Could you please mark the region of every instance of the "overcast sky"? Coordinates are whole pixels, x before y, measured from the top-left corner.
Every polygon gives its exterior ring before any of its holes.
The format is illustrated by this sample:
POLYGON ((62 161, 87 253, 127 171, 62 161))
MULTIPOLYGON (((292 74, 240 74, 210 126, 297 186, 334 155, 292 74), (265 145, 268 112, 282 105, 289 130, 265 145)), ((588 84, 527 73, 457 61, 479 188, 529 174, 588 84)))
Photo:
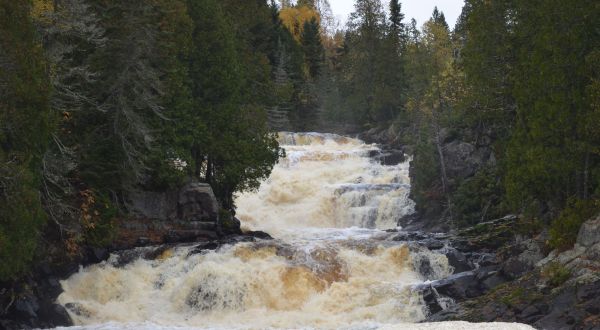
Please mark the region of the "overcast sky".
MULTIPOLYGON (((464 0, 401 0, 402 7, 402 11, 405 15, 407 23, 412 18, 416 19, 419 27, 428 19, 430 18, 435 6, 440 10, 444 12, 447 21, 451 28, 452 28, 461 12, 464 0)), ((341 21, 342 25, 345 25, 346 19, 349 14, 354 11, 354 0, 329 0, 334 14, 341 21)), ((388 4, 387 0, 383 0, 386 11, 388 8, 388 4)))

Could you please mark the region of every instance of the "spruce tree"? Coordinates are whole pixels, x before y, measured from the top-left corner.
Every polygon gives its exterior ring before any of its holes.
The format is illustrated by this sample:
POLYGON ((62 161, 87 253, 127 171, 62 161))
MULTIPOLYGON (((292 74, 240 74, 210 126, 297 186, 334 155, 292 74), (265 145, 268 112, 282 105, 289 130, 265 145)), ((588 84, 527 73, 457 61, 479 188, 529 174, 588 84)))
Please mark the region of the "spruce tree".
POLYGON ((323 61, 324 49, 321 40, 320 27, 316 18, 313 18, 309 21, 305 22, 301 38, 301 43, 310 79, 316 79, 320 72, 323 61))
POLYGON ((397 33, 404 31, 404 25, 402 22, 404 19, 404 15, 401 11, 401 5, 399 1, 400 0, 391 0, 389 5, 390 15, 391 30, 397 33))

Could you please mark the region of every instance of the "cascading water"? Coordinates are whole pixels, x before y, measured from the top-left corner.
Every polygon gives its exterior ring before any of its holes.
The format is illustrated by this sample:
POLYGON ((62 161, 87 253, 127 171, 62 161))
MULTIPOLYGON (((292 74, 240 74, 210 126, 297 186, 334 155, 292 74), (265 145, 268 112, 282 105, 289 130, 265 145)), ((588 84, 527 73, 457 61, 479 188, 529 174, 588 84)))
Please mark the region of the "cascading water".
POLYGON ((289 234, 296 237, 299 231, 307 230, 311 236, 316 228, 350 228, 389 229, 396 228, 398 219, 414 211, 414 204, 408 197, 409 191, 408 162, 393 166, 383 166, 368 157, 369 153, 378 151, 377 146, 364 144, 361 140, 329 134, 305 133, 280 133, 280 142, 285 149, 287 157, 275 167, 269 179, 263 183, 257 193, 247 193, 237 197, 238 215, 247 228, 255 230, 263 230, 278 237, 289 234))
MULTIPOLYGON (((427 312, 420 296, 412 288, 419 283, 448 276, 452 271, 445 256, 406 242, 393 240, 396 234, 384 230, 395 228, 399 217, 413 212, 414 204, 409 198, 408 163, 384 167, 367 156, 378 148, 350 138, 327 134, 305 133, 282 133, 279 140, 287 153, 258 191, 237 196, 238 215, 246 229, 267 231, 276 240, 224 245, 214 251, 196 251, 193 246, 181 246, 169 249, 140 249, 130 252, 137 256, 152 251, 153 258, 140 258, 124 265, 119 255, 114 255, 106 262, 83 269, 62 283, 64 292, 57 301, 66 307, 75 322, 87 329, 172 329, 179 327, 210 329, 263 329, 267 328, 304 329, 379 329, 406 328, 407 324, 423 320, 427 312), (427 261, 429 272, 422 275, 418 270, 423 259, 427 261)), ((412 326, 416 329, 468 328, 464 323, 412 326)))

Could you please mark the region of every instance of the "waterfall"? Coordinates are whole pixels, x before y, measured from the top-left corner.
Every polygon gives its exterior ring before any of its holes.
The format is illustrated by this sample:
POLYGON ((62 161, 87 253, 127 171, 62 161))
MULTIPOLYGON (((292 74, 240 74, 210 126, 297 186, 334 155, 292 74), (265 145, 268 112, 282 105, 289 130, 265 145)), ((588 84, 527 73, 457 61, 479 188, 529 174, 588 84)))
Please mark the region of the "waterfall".
MULTIPOLYGON (((422 298, 413 288, 427 280, 440 279, 453 273, 445 256, 408 242, 394 240, 397 234, 387 229, 396 229, 399 217, 413 212, 414 204, 409 198, 408 162, 386 167, 368 156, 379 151, 377 147, 355 139, 329 134, 305 133, 280 133, 279 139, 287 154, 257 191, 244 193, 236 196, 237 214, 246 230, 265 230, 276 239, 223 245, 216 249, 199 251, 192 245, 144 248, 125 252, 138 257, 126 259, 123 254, 115 254, 105 262, 82 269, 62 284, 64 290, 57 301, 66 307, 75 322, 84 329, 175 329, 179 327, 205 329, 351 329, 406 328, 406 324, 422 321, 427 314, 422 298), (428 275, 419 273, 419 263, 427 260, 430 270, 428 275)), ((445 328, 441 325, 419 325, 422 329, 445 328)))
POLYGON ((286 157, 274 169, 269 179, 262 184, 258 192, 246 193, 239 196, 236 201, 239 217, 248 229, 263 230, 275 235, 307 229, 322 228, 348 228, 353 227, 377 229, 395 229, 399 218, 414 211, 414 204, 409 198, 410 183, 408 175, 408 162, 393 166, 384 166, 368 158, 369 154, 378 150, 377 146, 366 144, 359 140, 330 134, 304 133, 279 133, 280 144, 286 149, 286 157))

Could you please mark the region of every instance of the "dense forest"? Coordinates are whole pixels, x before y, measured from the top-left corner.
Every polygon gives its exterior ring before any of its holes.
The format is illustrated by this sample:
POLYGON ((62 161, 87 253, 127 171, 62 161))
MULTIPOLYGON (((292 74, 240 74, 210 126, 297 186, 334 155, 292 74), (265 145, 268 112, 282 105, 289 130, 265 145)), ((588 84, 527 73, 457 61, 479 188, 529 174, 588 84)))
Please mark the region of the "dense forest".
POLYGON ((405 21, 399 1, 391 1, 388 9, 378 0, 356 1, 356 10, 351 17, 335 55, 329 58, 327 78, 330 82, 320 99, 326 120, 357 125, 362 130, 391 127, 401 144, 410 146, 412 157, 412 195, 421 214, 430 217, 442 217, 456 229, 512 214, 522 214, 527 228, 534 232, 549 227, 551 248, 568 248, 574 243, 581 223, 600 210, 600 134, 599 82, 600 56, 600 32, 598 28, 600 5, 597 1, 579 1, 575 4, 547 0, 541 1, 502 0, 494 1, 467 0, 455 27, 451 29, 442 12, 434 9, 431 18, 419 29, 413 21, 405 21), (460 148, 473 148, 472 154, 482 153, 468 173, 452 172, 449 158, 464 151, 460 148))
POLYGON ((281 156, 274 132, 317 130, 356 133, 376 128, 392 129, 413 158, 412 196, 420 213, 443 218, 458 228, 513 213, 523 214, 533 228, 550 228, 552 247, 571 246, 581 223, 600 209, 600 2, 589 0, 570 3, 554 0, 467 0, 454 29, 437 8, 422 27, 404 17, 400 1, 358 0, 346 27, 338 27, 326 0, 273 1, 203 0, 157 0, 145 1, 99 0, 0 0, 0 261, 0 280, 15 278, 27 270, 46 231, 58 232, 67 249, 76 250, 79 245, 107 245, 110 241, 115 221, 127 221, 127 193, 134 190, 166 190, 192 179, 210 183, 224 210, 234 210, 233 193, 256 188, 281 156), (448 168, 445 149, 456 140, 467 143, 488 155, 467 175, 454 175, 448 168))

